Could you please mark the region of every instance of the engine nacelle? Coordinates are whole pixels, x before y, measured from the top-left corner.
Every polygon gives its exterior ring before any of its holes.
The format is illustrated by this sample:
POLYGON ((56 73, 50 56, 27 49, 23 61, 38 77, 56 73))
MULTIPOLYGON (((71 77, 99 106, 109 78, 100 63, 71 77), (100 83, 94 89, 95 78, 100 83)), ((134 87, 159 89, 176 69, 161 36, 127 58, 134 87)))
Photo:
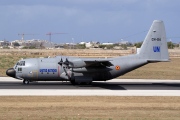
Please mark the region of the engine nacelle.
POLYGON ((78 60, 68 61, 72 64, 69 64, 69 67, 75 68, 79 68, 86 67, 86 63, 82 60, 80 59, 76 59, 78 60))

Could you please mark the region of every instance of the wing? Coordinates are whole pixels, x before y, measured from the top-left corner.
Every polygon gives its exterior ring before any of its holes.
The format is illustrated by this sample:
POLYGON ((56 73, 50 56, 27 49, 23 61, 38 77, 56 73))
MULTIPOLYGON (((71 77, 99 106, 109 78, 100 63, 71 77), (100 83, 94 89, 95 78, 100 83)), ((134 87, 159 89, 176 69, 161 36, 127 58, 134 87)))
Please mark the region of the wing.
POLYGON ((101 59, 103 60, 99 59, 94 59, 96 60, 84 60, 85 64, 86 62, 86 67, 93 66, 93 67, 96 66, 104 66, 109 67, 114 65, 110 62, 112 60, 107 60, 101 59))
POLYGON ((82 59, 84 58, 80 59, 81 58, 75 59, 67 59, 67 57, 65 61, 64 62, 61 58, 60 62, 57 63, 60 65, 65 65, 71 68, 75 68, 90 67, 109 67, 114 65, 109 61, 113 61, 109 59, 82 59))

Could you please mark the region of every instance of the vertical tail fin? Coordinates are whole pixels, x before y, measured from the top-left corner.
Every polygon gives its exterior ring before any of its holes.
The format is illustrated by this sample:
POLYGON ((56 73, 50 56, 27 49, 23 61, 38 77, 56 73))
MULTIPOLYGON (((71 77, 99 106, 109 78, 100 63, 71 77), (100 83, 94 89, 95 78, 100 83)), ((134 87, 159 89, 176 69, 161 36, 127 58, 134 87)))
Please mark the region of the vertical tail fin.
POLYGON ((154 20, 148 33, 141 47, 139 54, 141 58, 146 59, 149 61, 169 61, 169 55, 167 45, 167 43, 165 29, 163 21, 158 20, 154 20))

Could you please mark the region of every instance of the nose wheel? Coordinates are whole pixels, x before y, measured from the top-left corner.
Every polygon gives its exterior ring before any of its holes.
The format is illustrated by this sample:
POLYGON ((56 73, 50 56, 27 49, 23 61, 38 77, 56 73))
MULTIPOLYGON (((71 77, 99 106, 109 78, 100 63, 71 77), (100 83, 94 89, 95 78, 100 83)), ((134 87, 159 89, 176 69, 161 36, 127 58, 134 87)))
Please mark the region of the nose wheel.
POLYGON ((23 80, 23 84, 25 84, 25 85, 29 84, 29 80, 25 80, 27 79, 23 80))

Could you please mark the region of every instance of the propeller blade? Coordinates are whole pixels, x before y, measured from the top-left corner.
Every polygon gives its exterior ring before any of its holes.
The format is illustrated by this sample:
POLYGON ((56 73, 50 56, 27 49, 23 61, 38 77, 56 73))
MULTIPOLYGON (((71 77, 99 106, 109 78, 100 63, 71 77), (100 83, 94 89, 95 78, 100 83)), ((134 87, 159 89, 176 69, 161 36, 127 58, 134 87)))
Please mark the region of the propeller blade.
POLYGON ((62 57, 59 63, 58 61, 58 64, 62 66, 63 62, 62 57))
POLYGON ((65 63, 64 61, 63 64, 68 65, 69 65, 69 62, 67 58, 66 59, 65 63))
POLYGON ((74 66, 73 62, 70 62, 66 57, 66 59, 63 63, 62 57, 61 60, 57 63, 62 66, 62 65, 66 65, 68 67, 73 67, 74 66))

